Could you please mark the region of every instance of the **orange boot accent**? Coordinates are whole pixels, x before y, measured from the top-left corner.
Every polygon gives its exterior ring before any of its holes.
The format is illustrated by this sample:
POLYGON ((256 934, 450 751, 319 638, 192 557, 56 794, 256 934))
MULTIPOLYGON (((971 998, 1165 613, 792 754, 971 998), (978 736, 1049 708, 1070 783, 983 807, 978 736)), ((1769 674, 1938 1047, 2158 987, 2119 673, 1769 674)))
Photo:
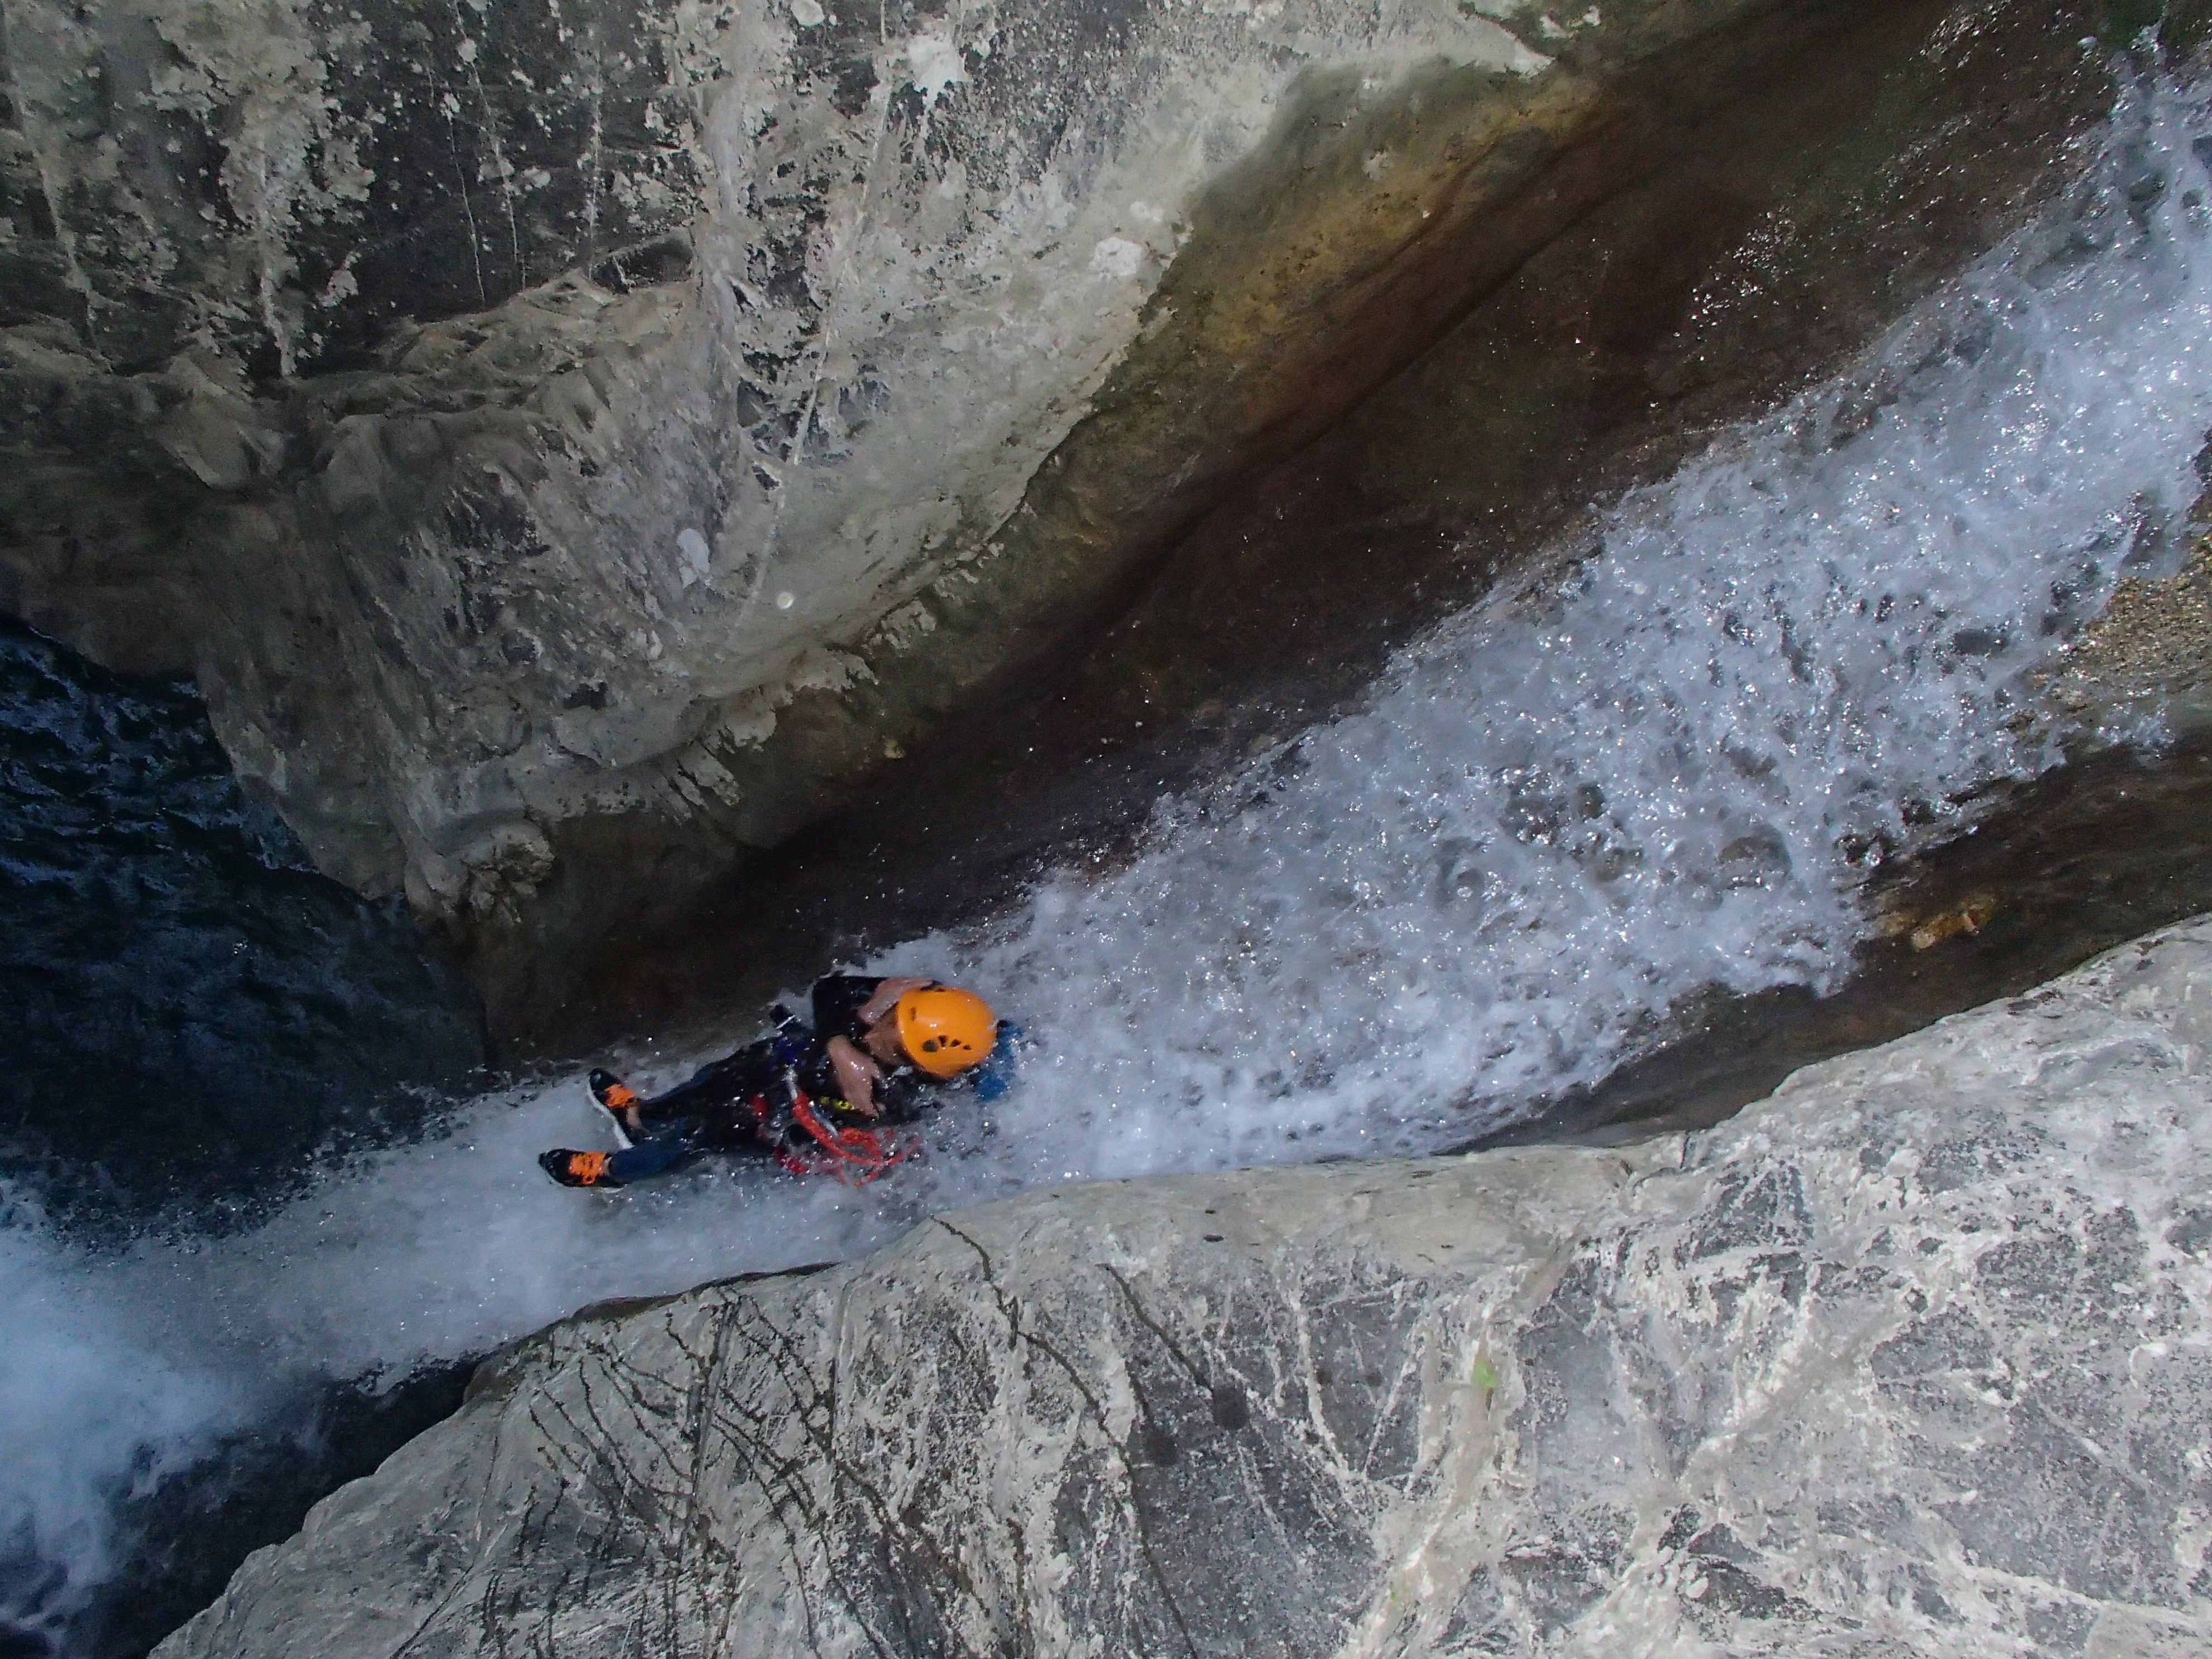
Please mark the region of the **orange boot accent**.
POLYGON ((606 1071, 595 1069, 589 1073, 588 1085, 593 1098, 610 1113, 619 1115, 623 1111, 639 1103, 639 1096, 623 1081, 606 1071))
POLYGON ((557 1148, 541 1154, 538 1161, 549 1176, 560 1185, 574 1188, 604 1184, 618 1188, 622 1183, 609 1178, 607 1173, 610 1154, 600 1151, 579 1151, 557 1148))

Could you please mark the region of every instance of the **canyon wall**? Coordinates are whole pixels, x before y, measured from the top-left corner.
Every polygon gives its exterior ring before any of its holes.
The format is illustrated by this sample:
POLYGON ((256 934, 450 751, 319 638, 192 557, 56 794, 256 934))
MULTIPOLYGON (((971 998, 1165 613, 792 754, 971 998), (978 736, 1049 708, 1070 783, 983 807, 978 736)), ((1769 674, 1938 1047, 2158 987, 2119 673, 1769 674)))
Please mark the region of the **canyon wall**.
POLYGON ((1704 145, 1688 182, 1554 263, 1572 300, 1553 308, 1526 282, 1471 374, 1449 365, 1383 466, 1453 501, 1528 495, 1524 461, 1575 447, 1553 404, 1608 428, 1666 401, 1644 359, 1678 338, 1703 276, 1781 272, 1799 324, 1695 413, 1715 418, 1878 325, 2033 196, 2106 95, 2103 46, 2127 31, 2101 9, 1720 0, 1551 12, 1536 6, 1001 3, 843 9, 817 3, 351 6, 158 0, 87 7, 7 0, 0 147, 0 605, 116 666, 194 674, 240 772, 271 795, 324 868, 369 893, 400 891, 504 972, 685 902, 757 848, 787 838, 1121 607, 1169 547, 1232 488, 1300 451, 1593 215, 1704 145), (1942 220, 1936 235, 1845 274, 1808 283, 1790 258, 1873 211, 1942 220), (1773 112, 1818 88, 1797 149, 1747 146, 1717 185, 1705 122, 1762 97, 1773 112), (1842 124, 1859 134, 1824 181, 1803 174, 1804 144, 1842 124), (1928 179, 1960 187, 1948 217, 1914 197, 1928 179))

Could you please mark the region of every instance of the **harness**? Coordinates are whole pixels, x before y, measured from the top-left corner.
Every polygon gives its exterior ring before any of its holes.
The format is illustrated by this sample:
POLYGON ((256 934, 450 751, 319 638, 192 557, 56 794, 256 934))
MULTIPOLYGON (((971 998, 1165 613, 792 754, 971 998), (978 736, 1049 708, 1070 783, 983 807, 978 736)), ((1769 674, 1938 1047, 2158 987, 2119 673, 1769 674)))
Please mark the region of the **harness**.
POLYGON ((914 1153, 917 1144, 910 1138, 886 1131, 859 1127, 839 1127, 821 1115, 791 1070, 787 1070, 783 1081, 789 1095, 791 1115, 815 1145, 810 1147, 786 1146, 775 1133, 767 1096, 757 1093, 749 1103, 763 1136, 776 1135, 776 1160, 789 1172, 802 1175, 830 1175, 853 1187, 866 1185, 914 1153))

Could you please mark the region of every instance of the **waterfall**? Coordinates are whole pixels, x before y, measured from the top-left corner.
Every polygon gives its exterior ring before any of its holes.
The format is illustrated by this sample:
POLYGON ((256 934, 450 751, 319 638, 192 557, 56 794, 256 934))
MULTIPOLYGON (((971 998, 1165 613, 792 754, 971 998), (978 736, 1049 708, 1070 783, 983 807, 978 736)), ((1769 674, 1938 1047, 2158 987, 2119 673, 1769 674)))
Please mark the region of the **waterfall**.
POLYGON ((1399 653, 1358 708, 1158 808, 1135 854, 1105 873, 1065 869, 969 931, 901 944, 876 965, 927 969, 973 985, 1022 1021, 1036 1044, 1022 1084, 985 1121, 971 1106, 947 1113, 924 1162, 865 1191, 711 1167, 610 1198, 553 1188, 532 1163, 541 1147, 605 1141, 580 1080, 480 1097, 428 1137, 344 1157, 319 1184, 244 1231, 162 1232, 96 1248, 56 1231, 24 1187, 0 1235, 14 1293, 0 1315, 0 1384, 9 1419, 37 1444, 0 1468, 0 1553, 28 1565, 0 1591, 0 1622, 58 1631, 122 1559, 104 1518, 116 1496, 198 1455, 302 1377, 378 1377, 483 1350, 592 1301, 854 1254, 939 1208, 1055 1180, 1424 1150, 1458 1143, 1665 1041, 1668 1010, 1703 988, 1832 987, 1867 924, 1859 890, 1875 857, 1960 815, 1967 793, 2059 758, 2033 684, 2121 576, 2171 559, 2212 416, 2212 115, 2203 92, 2162 82, 2130 88, 2077 188, 1917 309, 1844 374, 1717 441, 1675 476, 1609 507, 1595 550, 1454 617, 1399 653))

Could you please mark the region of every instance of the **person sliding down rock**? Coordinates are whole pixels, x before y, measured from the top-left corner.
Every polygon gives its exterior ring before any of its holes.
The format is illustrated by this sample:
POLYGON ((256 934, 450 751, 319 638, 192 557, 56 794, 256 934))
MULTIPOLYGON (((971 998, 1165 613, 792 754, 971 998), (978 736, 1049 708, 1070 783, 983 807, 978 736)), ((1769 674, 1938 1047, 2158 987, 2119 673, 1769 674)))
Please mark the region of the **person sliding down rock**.
POLYGON ((1010 1079, 1017 1030, 971 993, 921 978, 832 975, 811 987, 811 1028, 778 1006, 772 1033, 705 1066, 688 1081, 648 1101, 603 1070, 590 1073, 591 1091, 630 1143, 616 1153, 557 1148, 540 1155, 541 1168, 563 1186, 615 1188, 647 1178, 702 1152, 775 1159, 795 1172, 832 1174, 855 1183, 872 1180, 909 1152, 913 1142, 887 1131, 915 1121, 955 1085, 994 1099, 1010 1079))

